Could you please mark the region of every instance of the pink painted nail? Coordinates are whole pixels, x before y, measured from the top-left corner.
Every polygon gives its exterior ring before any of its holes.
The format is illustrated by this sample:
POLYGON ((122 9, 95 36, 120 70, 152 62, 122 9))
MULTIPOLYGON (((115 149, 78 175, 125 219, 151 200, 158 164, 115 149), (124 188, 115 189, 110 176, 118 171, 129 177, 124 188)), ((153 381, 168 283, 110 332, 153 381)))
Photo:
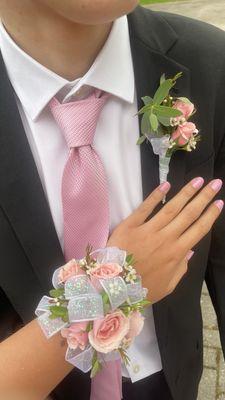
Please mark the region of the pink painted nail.
POLYGON ((159 190, 164 193, 167 193, 169 190, 171 186, 169 182, 165 182, 163 183, 159 186, 159 190))
POLYGON ((196 189, 200 189, 203 185, 204 183, 204 179, 202 177, 198 177, 194 179, 191 181, 192 186, 196 189))
POLYGON ((187 261, 189 261, 192 257, 194 255, 194 251, 193 250, 189 250, 188 254, 187 255, 187 261))
POLYGON ((224 201, 220 200, 216 200, 214 203, 218 208, 221 212, 224 206, 224 201))
POLYGON ((213 190, 217 192, 218 191, 221 189, 223 183, 222 180, 218 179, 216 179, 210 182, 210 186, 213 190))

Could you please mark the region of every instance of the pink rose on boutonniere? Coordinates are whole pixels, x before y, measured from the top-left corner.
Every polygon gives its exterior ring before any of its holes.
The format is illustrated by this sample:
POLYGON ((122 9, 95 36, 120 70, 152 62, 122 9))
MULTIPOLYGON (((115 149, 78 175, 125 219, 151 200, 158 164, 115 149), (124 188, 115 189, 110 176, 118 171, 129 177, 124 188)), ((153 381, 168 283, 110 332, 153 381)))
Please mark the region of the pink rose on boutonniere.
POLYGON ((58 277, 59 283, 64 283, 70 278, 75 275, 79 275, 84 274, 84 272, 77 263, 75 259, 73 259, 71 260, 61 268, 58 274, 58 277))
POLYGON ((191 122, 185 122, 177 127, 177 128, 173 133, 171 137, 173 141, 176 141, 179 146, 183 146, 187 144, 197 133, 198 135, 198 131, 195 124, 191 122))
POLYGON ((119 264, 115 263, 108 263, 104 264, 100 264, 95 267, 94 267, 89 270, 89 274, 93 277, 99 279, 109 279, 118 276, 123 270, 121 266, 119 264))
POLYGON ((130 325, 129 318, 125 316, 121 309, 114 312, 109 314, 108 314, 102 319, 94 321, 93 329, 89 333, 88 338, 89 336, 89 341, 93 348, 97 351, 104 353, 108 353, 114 350, 118 349, 122 341, 129 332, 130 325))
MULTIPOLYGON (((185 119, 186 120, 193 114, 194 110, 194 104, 190 102, 185 102, 181 100, 176 100, 173 106, 173 108, 178 110, 182 112, 183 116, 185 119)), ((181 117, 177 117, 177 119, 182 118, 182 115, 181 117)))
POLYGON ((88 334, 86 331, 88 323, 89 322, 79 322, 81 323, 76 323, 72 324, 69 328, 65 328, 61 330, 61 336, 67 339, 68 346, 72 349, 77 350, 75 349, 80 348, 82 350, 84 350, 88 342, 88 334))

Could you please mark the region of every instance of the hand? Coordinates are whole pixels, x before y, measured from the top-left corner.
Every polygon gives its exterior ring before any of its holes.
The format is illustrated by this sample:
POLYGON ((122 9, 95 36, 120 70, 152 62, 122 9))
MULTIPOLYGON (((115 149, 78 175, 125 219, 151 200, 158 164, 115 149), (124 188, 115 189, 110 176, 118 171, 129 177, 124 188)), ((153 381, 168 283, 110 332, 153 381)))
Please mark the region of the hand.
POLYGON ((146 222, 146 220, 152 213, 155 208, 162 200, 166 194, 170 189, 170 184, 167 182, 161 185, 155 190, 148 197, 132 214, 116 227, 108 241, 107 246, 116 246, 133 254, 137 263, 135 267, 142 277, 144 286, 148 288, 149 292, 148 298, 153 303, 158 301, 173 292, 178 283, 187 271, 188 265, 188 261, 194 253, 191 250, 210 230, 222 210, 224 204, 222 200, 216 201, 206 208, 221 188, 223 182, 218 179, 212 181, 199 192, 204 183, 203 178, 195 178, 189 183, 155 215, 150 220, 146 222))

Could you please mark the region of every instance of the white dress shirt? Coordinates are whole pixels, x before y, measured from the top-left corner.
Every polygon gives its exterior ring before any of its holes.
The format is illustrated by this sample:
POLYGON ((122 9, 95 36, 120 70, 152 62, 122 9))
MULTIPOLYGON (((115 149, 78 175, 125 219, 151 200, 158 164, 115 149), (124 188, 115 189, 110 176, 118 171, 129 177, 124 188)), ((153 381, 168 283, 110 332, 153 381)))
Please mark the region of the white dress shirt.
MULTIPOLYGON (((93 146, 102 159, 108 179, 110 203, 110 232, 142 202, 142 187, 140 153, 140 147, 136 145, 139 132, 137 113, 137 106, 132 58, 131 53, 127 17, 121 17, 114 23, 110 34, 105 44, 88 72, 80 79, 70 82, 44 67, 18 47, 0 23, 0 47, 10 80, 14 89, 19 110, 28 140, 50 208, 58 237, 63 250, 63 218, 61 196, 61 183, 63 170, 67 160, 69 151, 64 136, 57 125, 48 107, 49 102, 56 94, 60 101, 65 102, 72 99, 85 98, 92 87, 101 89, 111 94, 101 114, 97 127, 93 146)), ((128 351, 131 362, 130 366, 123 369, 123 375, 129 377, 134 382, 144 378, 162 369, 162 367, 155 330, 152 308, 148 307, 144 328, 128 351)))

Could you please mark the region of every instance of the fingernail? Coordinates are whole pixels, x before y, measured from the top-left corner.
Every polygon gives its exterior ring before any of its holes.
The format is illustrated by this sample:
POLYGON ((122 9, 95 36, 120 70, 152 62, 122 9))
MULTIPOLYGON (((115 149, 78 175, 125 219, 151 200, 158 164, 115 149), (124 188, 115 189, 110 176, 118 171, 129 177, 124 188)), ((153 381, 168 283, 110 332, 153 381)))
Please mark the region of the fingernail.
POLYGON ((194 255, 194 251, 192 250, 191 249, 188 253, 186 259, 187 257, 187 261, 189 261, 192 257, 194 255))
POLYGON ((192 186, 196 189, 198 189, 202 187, 204 183, 204 179, 202 177, 198 177, 194 179, 191 181, 192 186))
POLYGON ((169 182, 165 182, 163 183, 159 186, 159 190, 164 193, 167 193, 169 190, 171 186, 169 182))
POLYGON ((222 180, 218 179, 216 179, 211 182, 210 183, 210 187, 215 191, 219 191, 221 188, 223 183, 222 180))
POLYGON ((220 200, 216 200, 214 203, 218 208, 221 212, 224 206, 224 201, 220 200))

